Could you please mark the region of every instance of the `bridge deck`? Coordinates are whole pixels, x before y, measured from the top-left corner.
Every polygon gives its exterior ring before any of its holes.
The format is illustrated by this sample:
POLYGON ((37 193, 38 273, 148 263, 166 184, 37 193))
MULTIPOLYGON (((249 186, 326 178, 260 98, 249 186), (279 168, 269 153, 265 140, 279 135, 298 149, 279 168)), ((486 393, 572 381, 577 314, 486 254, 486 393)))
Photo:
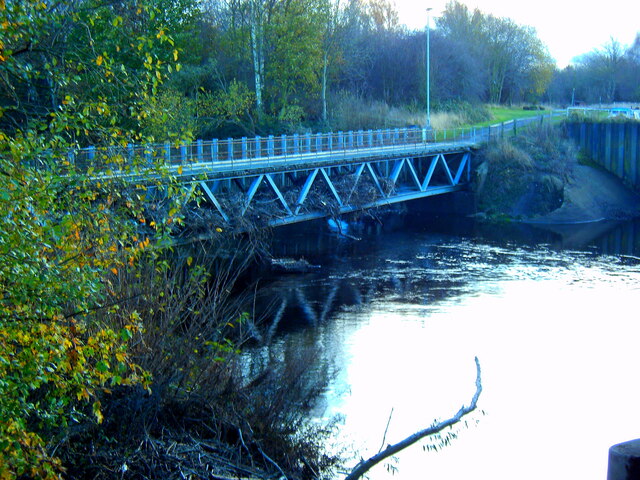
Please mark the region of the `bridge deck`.
MULTIPOLYGON (((154 184, 168 172, 185 186, 185 205, 198 189, 213 208, 213 222, 229 224, 248 216, 259 218, 262 224, 277 225, 336 215, 460 190, 470 179, 472 149, 478 145, 527 123, 543 120, 538 118, 508 122, 480 129, 472 128, 457 131, 446 141, 433 142, 448 136, 417 128, 352 132, 329 134, 280 136, 205 141, 199 140, 190 144, 170 145, 113 147, 102 149, 90 147, 70 156, 69 161, 81 169, 90 169, 95 178, 115 177, 154 184), (265 213, 260 204, 271 204, 279 208, 265 213)), ((160 192, 156 200, 162 201, 160 192)))

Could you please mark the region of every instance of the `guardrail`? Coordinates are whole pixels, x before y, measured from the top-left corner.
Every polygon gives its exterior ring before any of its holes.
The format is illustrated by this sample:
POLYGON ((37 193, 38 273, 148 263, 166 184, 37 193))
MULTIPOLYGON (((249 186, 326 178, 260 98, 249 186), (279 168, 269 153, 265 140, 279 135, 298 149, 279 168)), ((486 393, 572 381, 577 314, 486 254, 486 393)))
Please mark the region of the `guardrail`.
POLYGON ((513 120, 481 128, 471 127, 455 129, 437 130, 415 127, 378 130, 365 130, 331 133, 301 134, 204 140, 175 144, 168 142, 163 144, 96 147, 92 146, 68 153, 67 161, 83 171, 91 167, 96 174, 115 168, 119 170, 134 163, 152 166, 159 162, 166 166, 173 167, 198 165, 202 168, 218 166, 220 171, 225 164, 230 169, 237 165, 252 168, 254 164, 270 165, 272 160, 277 160, 278 165, 307 162, 315 158, 328 161, 344 158, 358 158, 358 153, 374 155, 374 150, 390 153, 405 151, 411 147, 424 147, 428 144, 482 143, 496 139, 534 122, 542 122, 560 115, 565 116, 566 112, 562 111, 525 119, 513 120))

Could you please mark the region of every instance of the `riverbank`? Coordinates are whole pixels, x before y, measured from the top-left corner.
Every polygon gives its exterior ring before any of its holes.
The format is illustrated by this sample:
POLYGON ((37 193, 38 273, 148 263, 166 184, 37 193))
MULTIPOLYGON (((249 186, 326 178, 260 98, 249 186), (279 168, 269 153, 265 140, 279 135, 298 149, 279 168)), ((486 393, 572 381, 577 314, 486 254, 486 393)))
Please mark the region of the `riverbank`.
POLYGON ((600 167, 582 164, 579 160, 580 156, 576 145, 564 135, 562 128, 539 127, 528 129, 525 133, 488 145, 480 151, 472 188, 476 198, 477 214, 480 218, 499 219, 545 225, 562 225, 628 219, 640 216, 640 194, 631 190, 618 178, 600 167))
POLYGON ((572 177, 565 183, 564 192, 564 201, 559 208, 545 215, 534 216, 525 220, 527 223, 554 225, 588 223, 609 220, 622 220, 640 216, 640 195, 626 187, 623 182, 612 174, 599 168, 583 165, 575 165, 572 177))

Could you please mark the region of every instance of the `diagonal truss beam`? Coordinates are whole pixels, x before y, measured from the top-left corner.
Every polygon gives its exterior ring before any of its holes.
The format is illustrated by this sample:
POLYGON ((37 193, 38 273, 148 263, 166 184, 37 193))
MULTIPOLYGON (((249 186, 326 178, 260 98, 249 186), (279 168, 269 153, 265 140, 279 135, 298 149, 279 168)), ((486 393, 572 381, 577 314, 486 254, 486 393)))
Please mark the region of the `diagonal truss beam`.
POLYGON ((245 204, 241 214, 241 216, 244 216, 250 205, 252 200, 256 193, 264 177, 264 174, 257 176, 253 181, 250 186, 247 192, 247 195, 245 199, 245 204))
POLYGON ((220 204, 213 193, 216 189, 219 182, 214 182, 213 188, 209 188, 205 181, 201 181, 199 184, 205 195, 205 196, 209 201, 217 210, 222 217, 225 222, 229 222, 229 218, 222 208, 220 204))
POLYGON ((343 206, 343 203, 330 178, 326 172, 324 168, 320 168, 320 172, 321 172, 329 187, 332 193, 340 206, 343 206))
POLYGON ((421 183, 419 180, 414 167, 413 163, 410 159, 406 159, 405 163, 407 166, 410 172, 411 176, 414 181, 415 185, 420 189, 421 187, 421 183))
POLYGON ((367 169, 369 172, 373 181, 376 186, 382 197, 386 197, 386 196, 382 188, 378 179, 378 177, 374 171, 372 166, 371 163, 367 162, 366 165, 367 169))
POLYGON ((455 185, 455 183, 452 175, 444 155, 440 155, 441 159, 440 161, 445 171, 448 180, 450 185, 455 185))
POLYGON ((318 173, 318 169, 314 169, 307 177, 299 195, 298 199, 296 203, 296 208, 294 212, 295 215, 298 215, 305 200, 318 173))
POLYGON ((267 181, 273 190, 276 194, 278 198, 289 215, 293 215, 292 211, 291 210, 279 189, 275 183, 271 175, 269 174, 265 174, 265 177, 267 181))
POLYGON ((357 187, 362 173, 363 172, 365 167, 365 163, 361 163, 363 164, 358 165, 357 169, 356 169, 354 182, 352 187, 347 197, 346 201, 347 205, 350 202, 351 198, 357 187))
POLYGON ((467 167, 470 163, 470 153, 466 152, 463 156, 462 160, 458 168, 455 179, 454 180, 454 185, 458 185, 462 176, 462 175, 467 167))
POLYGON ((428 187, 436 167, 438 163, 443 156, 441 153, 432 158, 428 171, 423 182, 421 186, 421 191, 425 192, 428 187))
POLYGON ((404 165, 405 163, 405 159, 399 159, 394 162, 394 165, 391 173, 389 177, 390 180, 395 184, 397 181, 404 165))

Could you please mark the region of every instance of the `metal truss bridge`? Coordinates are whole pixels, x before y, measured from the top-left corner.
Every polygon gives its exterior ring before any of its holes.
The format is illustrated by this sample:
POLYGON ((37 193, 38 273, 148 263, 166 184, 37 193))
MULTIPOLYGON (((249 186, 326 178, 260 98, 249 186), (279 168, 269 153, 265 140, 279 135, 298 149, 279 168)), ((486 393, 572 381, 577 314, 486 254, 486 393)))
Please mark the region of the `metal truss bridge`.
POLYGON ((69 160, 81 167, 91 165, 96 171, 110 162, 110 158, 138 158, 151 164, 160 160, 185 189, 185 203, 198 198, 200 208, 190 210, 207 226, 233 226, 242 229, 242 225, 276 226, 326 217, 334 217, 351 212, 453 192, 462 189, 470 180, 473 149, 480 143, 516 128, 516 123, 511 123, 477 129, 473 128, 437 133, 418 128, 342 132, 326 134, 289 135, 205 141, 201 140, 185 145, 128 146, 124 149, 101 150, 91 147, 80 151, 69 160))

